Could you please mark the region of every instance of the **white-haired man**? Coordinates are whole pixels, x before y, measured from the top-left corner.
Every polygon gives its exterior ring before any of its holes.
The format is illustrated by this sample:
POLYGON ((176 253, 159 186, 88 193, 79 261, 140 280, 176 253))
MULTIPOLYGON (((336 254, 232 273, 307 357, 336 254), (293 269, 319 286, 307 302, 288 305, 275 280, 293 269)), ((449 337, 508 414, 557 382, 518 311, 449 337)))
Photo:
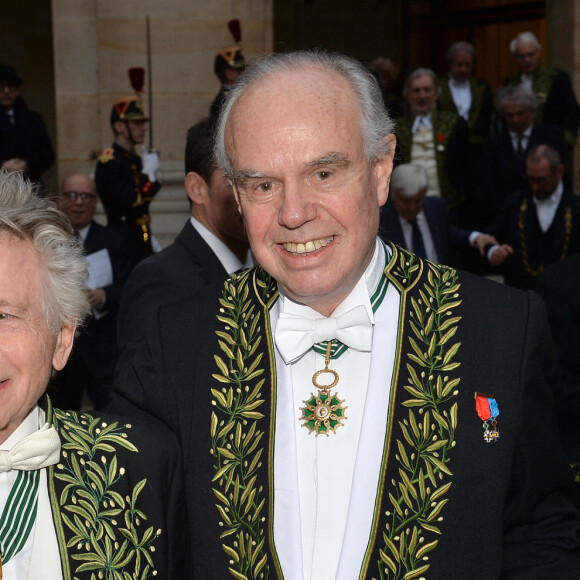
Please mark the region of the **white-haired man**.
POLYGON ((106 578, 189 578, 187 530, 183 528, 181 467, 175 443, 165 427, 148 422, 146 427, 136 421, 134 425, 114 416, 79 414, 53 408, 44 394, 53 370, 63 369, 71 350, 76 329, 89 309, 85 286, 87 270, 80 244, 74 238, 67 218, 50 201, 36 197, 33 187, 17 173, 1 172, 0 177, 0 366, 0 577, 4 580, 56 580, 106 578))
POLYGON ((571 150, 576 145, 580 123, 580 109, 573 90, 569 75, 561 70, 540 64, 541 45, 535 35, 531 32, 521 32, 510 42, 510 50, 512 55, 517 61, 520 71, 507 77, 504 84, 518 84, 522 83, 530 88, 536 96, 538 101, 538 107, 536 111, 536 121, 540 123, 549 123, 557 125, 564 131, 567 145, 571 150))
POLYGON ((410 163, 397 166, 393 171, 390 186, 389 199, 381 209, 380 234, 385 241, 390 241, 407 249, 419 256, 441 264, 456 265, 457 251, 460 247, 469 245, 479 250, 480 255, 484 255, 485 245, 498 243, 495 238, 477 231, 470 231, 456 226, 451 220, 446 202, 442 199, 434 197, 427 197, 428 181, 424 167, 410 163))
POLYGON ((170 424, 182 442, 189 493, 188 509, 193 539, 196 578, 277 578, 310 580, 417 577, 486 579, 490 577, 574 577, 578 563, 578 515, 560 495, 570 473, 556 441, 544 374, 546 328, 538 298, 433 264, 377 238, 380 207, 387 199, 395 142, 378 85, 370 73, 352 59, 320 52, 274 54, 253 64, 236 83, 222 109, 216 138, 217 160, 233 184, 253 253, 261 266, 197 293, 195 299, 161 307, 151 315, 148 337, 134 364, 134 379, 117 387, 127 399, 170 424))

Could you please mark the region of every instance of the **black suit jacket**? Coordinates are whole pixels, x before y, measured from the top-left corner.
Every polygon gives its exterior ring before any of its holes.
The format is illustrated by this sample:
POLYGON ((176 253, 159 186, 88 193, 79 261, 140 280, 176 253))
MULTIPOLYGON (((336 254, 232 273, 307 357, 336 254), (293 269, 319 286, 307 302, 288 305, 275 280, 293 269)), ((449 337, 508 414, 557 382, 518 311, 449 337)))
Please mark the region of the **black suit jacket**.
POLYGON ((505 131, 493 134, 488 141, 488 148, 486 158, 488 170, 490 197, 493 215, 497 214, 508 195, 527 185, 525 176, 526 168, 525 156, 537 145, 545 144, 550 146, 560 153, 563 163, 565 159, 566 148, 562 129, 554 125, 534 123, 524 158, 518 158, 512 144, 509 132, 505 131))
POLYGON ((537 216, 536 206, 533 201, 533 193, 529 187, 511 194, 506 201, 500 213, 491 224, 490 233, 495 236, 499 243, 507 243, 513 248, 514 254, 509 256, 503 265, 506 284, 512 285, 523 289, 533 289, 537 275, 543 268, 569 255, 580 251, 580 198, 565 188, 551 226, 546 233, 542 232, 537 216))
POLYGON ((22 97, 18 97, 15 102, 14 109, 14 125, 10 121, 8 115, 0 112, 0 163, 15 157, 25 160, 28 165, 27 177, 33 181, 39 182, 41 174, 50 168, 54 162, 54 151, 43 120, 41 115, 28 109, 26 103, 22 97))
MULTIPOLYGON (((447 205, 443 199, 434 197, 425 197, 423 207, 424 212, 438 257, 438 263, 449 265, 455 265, 455 254, 458 247, 469 242, 470 231, 460 228, 451 222, 447 205)), ((398 214, 393 203, 389 200, 381 209, 380 228, 379 234, 384 241, 390 241, 403 247, 406 245, 398 214)))
MULTIPOLYGON (((542 306, 537 296, 416 259, 413 255, 394 246, 385 274, 401 295, 398 334, 389 406, 389 416, 376 507, 360 578, 419 576, 454 580, 575 578, 580 565, 578 516, 561 494, 571 475, 555 439, 555 420, 544 373, 550 362, 550 345, 542 306), (474 391, 491 393, 499 403, 501 441, 485 443, 481 421, 475 410, 474 391)), ((275 416, 277 385, 270 310, 278 298, 275 281, 258 268, 201 291, 195 299, 163 306, 152 313, 147 338, 136 359, 132 376, 116 387, 126 400, 165 421, 181 441, 189 492, 188 504, 196 578, 224 578, 252 573, 252 577, 283 578, 273 534, 275 416)))
MULTIPOLYGON (((564 71, 546 66, 540 65, 533 74, 532 87, 538 98, 539 105, 536 115, 536 120, 541 123, 548 123, 556 125, 563 129, 567 144, 574 148, 580 124, 580 108, 575 96, 569 75, 564 71)), ((519 84, 521 80, 521 73, 516 73, 506 78, 505 84, 519 84)))
POLYGON ((111 262, 113 273, 113 282, 103 288, 106 295, 105 303, 99 310, 107 313, 100 318, 92 316, 85 327, 81 329, 75 342, 74 351, 74 356, 79 356, 90 373, 96 377, 106 377, 112 379, 118 355, 116 332, 117 315, 123 286, 127 279, 130 269, 129 261, 124 248, 123 237, 93 221, 84 242, 85 254, 89 255, 102 250, 106 250, 111 262))
POLYGON ((190 299, 201 287, 226 278, 227 273, 217 256, 188 220, 172 244, 160 252, 142 261, 132 272, 125 286, 120 303, 118 322, 118 338, 120 353, 117 373, 122 373, 131 363, 138 345, 145 335, 146 326, 148 315, 155 306, 186 298, 190 299))
POLYGON ((100 413, 79 413, 52 408, 48 398, 43 398, 40 405, 47 411, 47 421, 58 431, 62 447, 58 464, 47 468, 48 491, 64 579, 90 580, 99 577, 111 577, 112 569, 119 577, 173 579, 188 579, 192 578, 181 459, 175 437, 165 426, 149 417, 146 422, 100 413))

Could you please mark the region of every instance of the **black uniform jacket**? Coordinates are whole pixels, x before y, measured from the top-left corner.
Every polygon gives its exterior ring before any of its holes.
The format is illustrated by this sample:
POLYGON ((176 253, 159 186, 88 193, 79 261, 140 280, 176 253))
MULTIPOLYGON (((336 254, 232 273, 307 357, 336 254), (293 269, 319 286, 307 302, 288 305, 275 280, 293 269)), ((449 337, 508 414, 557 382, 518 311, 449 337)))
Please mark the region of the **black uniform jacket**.
MULTIPOLYGON (((571 475, 556 441, 553 407, 544 374, 552 359, 548 332, 539 297, 424 261, 393 245, 392 255, 384 273, 400 293, 400 318, 384 448, 372 529, 358 578, 386 578, 419 577, 452 580, 575 578, 580 564, 577 513, 561 495, 571 475), (500 439, 489 444, 484 440, 482 422, 475 409, 474 392, 485 392, 498 402, 500 439)), ((273 534, 276 368, 269 310, 278 298, 276 283, 259 267, 198 293, 196 300, 165 305, 153 313, 148 337, 135 362, 133 379, 116 386, 124 399, 117 402, 120 407, 131 404, 161 418, 175 431, 181 443, 188 487, 188 500, 195 578, 283 578, 273 534)))

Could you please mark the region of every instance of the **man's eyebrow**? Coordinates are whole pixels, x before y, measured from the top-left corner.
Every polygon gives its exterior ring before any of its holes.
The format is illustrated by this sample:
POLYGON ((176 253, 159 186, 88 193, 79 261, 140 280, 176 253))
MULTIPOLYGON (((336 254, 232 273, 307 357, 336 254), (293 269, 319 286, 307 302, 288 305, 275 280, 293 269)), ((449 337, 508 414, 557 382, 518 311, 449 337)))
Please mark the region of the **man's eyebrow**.
POLYGON ((312 160, 307 163, 307 167, 312 168, 329 165, 341 167, 345 167, 349 165, 351 161, 345 154, 338 152, 331 152, 317 159, 312 160))
POLYGON ((254 179, 260 179, 267 178, 270 176, 264 172, 241 169, 233 173, 234 184, 243 186, 247 181, 254 179))

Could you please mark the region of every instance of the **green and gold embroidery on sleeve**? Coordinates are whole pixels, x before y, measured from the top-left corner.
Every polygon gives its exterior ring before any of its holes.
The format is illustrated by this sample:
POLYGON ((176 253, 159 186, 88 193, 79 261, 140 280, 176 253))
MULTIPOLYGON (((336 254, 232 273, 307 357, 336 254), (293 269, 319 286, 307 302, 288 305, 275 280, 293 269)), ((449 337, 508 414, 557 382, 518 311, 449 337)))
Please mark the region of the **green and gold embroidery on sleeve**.
POLYGON ((222 547, 228 558, 230 575, 240 580, 253 580, 269 577, 266 490, 258 482, 258 471, 267 459, 264 448, 267 423, 262 392, 266 382, 260 349, 265 322, 262 309, 250 297, 250 284, 255 283, 252 292, 257 292, 263 304, 270 302, 276 293, 275 288, 266 277, 247 272, 236 276, 225 282, 221 297, 218 318, 221 329, 216 331, 220 353, 213 356, 217 370, 212 376, 223 387, 211 389, 213 410, 211 417, 211 453, 214 459, 213 491, 220 520, 222 547))
POLYGON ((117 452, 121 448, 138 453, 137 448, 127 439, 127 432, 132 426, 128 424, 110 423, 86 414, 54 410, 53 422, 60 435, 62 442, 61 460, 54 469, 54 478, 65 484, 57 500, 60 507, 57 525, 57 535, 65 534, 68 556, 79 565, 70 570, 63 564, 65 578, 77 578, 76 574, 91 572, 91 579, 120 580, 139 579, 144 580, 157 576, 152 554, 155 550, 154 543, 162 531, 146 524, 147 517, 138 507, 138 498, 148 479, 140 480, 125 498, 117 491, 119 482, 126 476, 124 467, 118 467, 117 452))
POLYGON ((460 285, 455 270, 415 259, 411 254, 397 248, 394 257, 398 261, 391 271, 402 290, 402 308, 410 311, 410 329, 404 340, 409 343, 402 347, 406 355, 399 380, 407 395, 401 404, 408 409, 407 415, 398 425, 401 436, 395 442, 394 458, 398 467, 398 477, 385 485, 383 508, 387 514, 383 531, 383 546, 378 553, 378 578, 393 580, 416 578, 423 575, 430 567, 427 554, 437 547, 440 523, 451 485, 452 472, 449 465, 453 448, 458 419, 457 395, 460 381, 455 372, 461 364, 455 359, 461 344, 454 339, 461 317, 453 313, 461 303, 459 296, 460 285), (407 297, 405 291, 418 279, 418 285, 407 297), (403 303, 410 299, 410 304, 403 303))

